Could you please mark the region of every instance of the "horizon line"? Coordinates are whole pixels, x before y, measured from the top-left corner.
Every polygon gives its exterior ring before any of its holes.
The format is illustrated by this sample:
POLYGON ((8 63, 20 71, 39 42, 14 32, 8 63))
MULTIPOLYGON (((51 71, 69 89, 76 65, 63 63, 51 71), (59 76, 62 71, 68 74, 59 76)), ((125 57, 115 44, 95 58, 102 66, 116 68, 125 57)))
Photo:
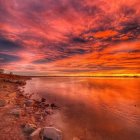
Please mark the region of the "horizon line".
MULTIPOLYGON (((80 75, 72 74, 65 74, 67 75, 64 74, 60 75, 62 74, 58 75, 31 75, 25 74, 21 75, 23 74, 13 73, 13 75, 25 76, 34 77, 140 77, 140 76, 139 72, 138 74, 133 74, 131 73, 127 74, 129 73, 123 74, 94 74, 96 75, 92 74, 78 74, 80 75)), ((3 73, 6 74, 10 74, 8 73, 3 73)))

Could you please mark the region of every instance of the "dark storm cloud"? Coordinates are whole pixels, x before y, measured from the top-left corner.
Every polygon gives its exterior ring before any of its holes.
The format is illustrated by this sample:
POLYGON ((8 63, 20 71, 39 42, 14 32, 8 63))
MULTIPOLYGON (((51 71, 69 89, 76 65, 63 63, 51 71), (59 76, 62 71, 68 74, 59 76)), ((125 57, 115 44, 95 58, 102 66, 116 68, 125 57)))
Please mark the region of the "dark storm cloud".
POLYGON ((72 42, 75 43, 86 43, 88 41, 83 38, 79 37, 74 37, 73 39, 72 37, 72 42))
POLYGON ((4 63, 7 64, 5 63, 15 62, 20 60, 20 57, 13 55, 11 55, 0 53, 0 63, 4 63))
POLYGON ((52 62, 56 60, 53 58, 44 58, 42 59, 36 60, 31 63, 36 64, 42 64, 52 62))
POLYGON ((12 52, 17 51, 23 48, 19 45, 19 44, 15 42, 4 38, 0 38, 0 51, 3 52, 12 52))
POLYGON ((86 51, 81 49, 72 49, 74 50, 68 49, 70 50, 66 49, 65 51, 62 51, 62 55, 59 55, 61 54, 54 56, 56 55, 49 56, 49 58, 45 58, 33 61, 32 63, 35 64, 43 64, 57 61, 58 60, 65 59, 63 58, 68 58, 77 54, 82 54, 86 53, 86 51))
POLYGON ((121 32, 123 33, 127 33, 130 32, 134 34, 140 34, 140 22, 133 20, 135 21, 131 21, 124 23, 122 23, 123 30, 122 28, 121 32))

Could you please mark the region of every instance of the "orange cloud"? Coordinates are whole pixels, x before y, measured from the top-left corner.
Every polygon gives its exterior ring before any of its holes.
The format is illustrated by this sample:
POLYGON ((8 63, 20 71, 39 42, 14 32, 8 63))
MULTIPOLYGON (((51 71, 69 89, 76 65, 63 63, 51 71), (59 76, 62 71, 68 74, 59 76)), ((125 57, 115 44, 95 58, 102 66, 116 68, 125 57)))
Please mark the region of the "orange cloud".
POLYGON ((118 34, 118 32, 116 31, 111 30, 107 30, 105 31, 100 31, 94 34, 93 36, 96 38, 105 38, 112 37, 118 34))
POLYGON ((25 73, 29 74, 33 73, 38 74, 91 74, 91 73, 95 74, 99 73, 103 74, 108 73, 134 73, 138 74, 139 70, 140 56, 139 57, 140 47, 139 39, 140 41, 140 15, 139 0, 120 0, 116 1, 112 0, 104 0, 100 1, 90 0, 85 0, 79 1, 71 0, 49 1, 45 0, 40 2, 39 0, 30 0, 19 1, 21 0, 8 1, 4 1, 0 1, 1 8, 0 13, 0 67, 7 69, 8 71, 12 71, 18 73, 25 73))

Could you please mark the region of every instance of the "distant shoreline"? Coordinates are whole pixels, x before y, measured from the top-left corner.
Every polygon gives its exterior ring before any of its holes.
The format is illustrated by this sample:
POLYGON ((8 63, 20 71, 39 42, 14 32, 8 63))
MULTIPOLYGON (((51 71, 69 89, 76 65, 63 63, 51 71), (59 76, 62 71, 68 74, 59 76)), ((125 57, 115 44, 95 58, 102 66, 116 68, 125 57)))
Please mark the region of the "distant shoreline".
POLYGON ((140 78, 140 76, 28 76, 33 78, 38 77, 86 77, 99 78, 140 78))
POLYGON ((63 75, 65 76, 61 75, 60 76, 58 75, 54 75, 50 76, 52 75, 48 76, 50 75, 46 76, 34 76, 20 75, 13 74, 13 75, 8 74, 4 73, 5 74, 0 74, 0 80, 2 78, 6 78, 4 77, 9 78, 15 78, 19 79, 17 78, 22 79, 20 78, 28 79, 38 77, 85 77, 100 78, 140 78, 140 76, 138 75, 131 75, 133 76, 129 75, 121 75, 123 76, 119 75, 121 76, 117 75, 119 76, 115 75, 117 76, 113 75, 112 76, 110 75, 100 76, 96 75, 98 76, 82 75, 84 76, 80 75, 79 76, 77 75, 73 76, 69 75, 71 76, 67 75, 63 75))

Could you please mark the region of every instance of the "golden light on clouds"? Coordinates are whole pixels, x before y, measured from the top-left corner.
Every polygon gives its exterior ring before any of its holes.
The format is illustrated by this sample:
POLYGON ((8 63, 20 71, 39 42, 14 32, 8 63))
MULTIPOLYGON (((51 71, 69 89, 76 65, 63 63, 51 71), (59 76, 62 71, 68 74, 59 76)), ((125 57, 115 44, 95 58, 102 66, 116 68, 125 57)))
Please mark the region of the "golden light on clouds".
POLYGON ((71 0, 59 0, 54 1, 48 0, 41 1, 37 0, 13 0, 9 1, 5 0, 0 0, 0 67, 19 74, 36 75, 115 75, 140 75, 140 6, 140 0, 120 0, 116 1, 112 0, 104 0, 100 1, 92 0, 83 0, 79 1, 71 0))

